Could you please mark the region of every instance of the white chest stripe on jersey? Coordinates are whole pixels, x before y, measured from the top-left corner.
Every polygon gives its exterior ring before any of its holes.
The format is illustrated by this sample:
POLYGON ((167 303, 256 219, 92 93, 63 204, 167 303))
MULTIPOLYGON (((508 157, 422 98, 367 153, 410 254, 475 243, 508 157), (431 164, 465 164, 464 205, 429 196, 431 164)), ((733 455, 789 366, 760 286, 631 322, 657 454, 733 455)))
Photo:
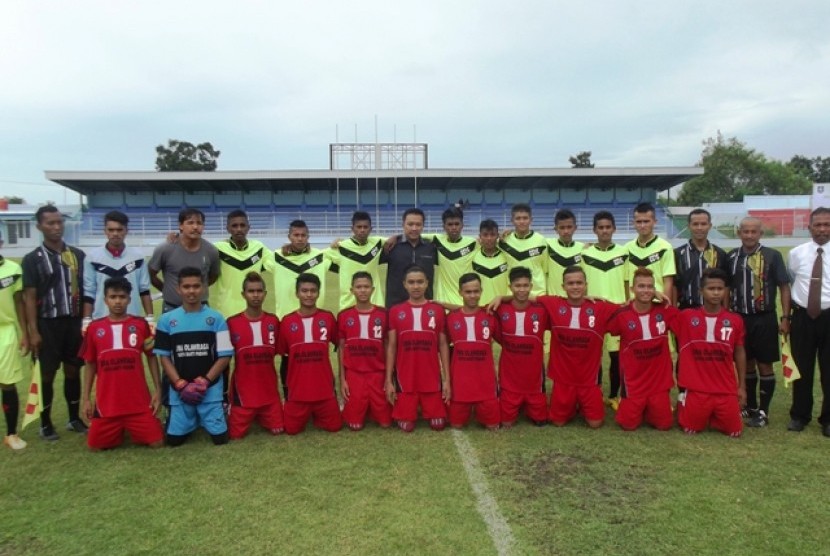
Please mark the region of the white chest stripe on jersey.
POLYGON ((123 349, 123 340, 122 336, 123 332, 123 324, 112 324, 111 328, 113 336, 112 344, 112 348, 116 350, 123 349))
POLYGON ((360 324, 359 337, 361 339, 369 339, 369 325, 370 315, 366 314, 359 314, 359 326, 360 324))
POLYGON ((413 320, 413 331, 423 331, 421 319, 422 308, 412 308, 413 320))
POLYGON ((475 316, 465 316, 466 332, 466 340, 470 342, 476 342, 475 325, 475 316))
POLYGON ((715 329, 717 322, 717 317, 709 317, 705 317, 706 323, 706 342, 715 342, 715 329))
POLYGON ((642 331, 643 340, 648 340, 652 339, 652 336, 650 326, 650 314, 640 315, 639 317, 641 325, 642 331))
POLYGON ((571 320, 569 324, 569 328, 574 329, 580 329, 580 323, 581 307, 571 307, 571 320))
POLYGON ((518 312, 518 310, 515 314, 516 322, 516 327, 515 336, 525 336, 525 312, 518 312))
POLYGON ((264 345, 262 335, 262 323, 259 321, 255 322, 249 322, 251 329, 253 340, 252 344, 255 346, 260 346, 264 345))
POLYGON ((313 317, 308 317, 302 319, 304 334, 304 342, 307 343, 314 342, 313 332, 313 317))

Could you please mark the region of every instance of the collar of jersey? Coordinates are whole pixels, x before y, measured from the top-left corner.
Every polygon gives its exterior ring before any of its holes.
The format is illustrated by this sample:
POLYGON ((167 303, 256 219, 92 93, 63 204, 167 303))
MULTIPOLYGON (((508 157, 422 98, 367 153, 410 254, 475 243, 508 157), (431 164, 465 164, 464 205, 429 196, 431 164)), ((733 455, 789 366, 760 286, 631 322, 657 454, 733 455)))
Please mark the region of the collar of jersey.
POLYGON ((612 250, 615 246, 615 244, 614 243, 610 243, 607 248, 603 248, 598 244, 594 244, 594 246, 598 251, 605 252, 612 250))
POLYGON ((573 240, 569 243, 564 243, 561 239, 557 239, 558 244, 562 247, 567 248, 573 247, 575 245, 575 241, 573 240))
POLYGON ((658 237, 655 233, 655 236, 644 244, 640 244, 639 238, 635 239, 637 246, 641 248, 646 248, 652 245, 658 238, 658 237))
POLYGON ((247 239, 242 247, 238 247, 232 239, 233 238, 229 238, 228 241, 229 244, 232 249, 238 251, 244 251, 248 249, 249 245, 249 243, 247 239))
POLYGON ((519 237, 515 231, 512 232, 513 236, 517 239, 522 240, 528 239, 534 235, 534 230, 529 230, 528 234, 521 238, 519 237))

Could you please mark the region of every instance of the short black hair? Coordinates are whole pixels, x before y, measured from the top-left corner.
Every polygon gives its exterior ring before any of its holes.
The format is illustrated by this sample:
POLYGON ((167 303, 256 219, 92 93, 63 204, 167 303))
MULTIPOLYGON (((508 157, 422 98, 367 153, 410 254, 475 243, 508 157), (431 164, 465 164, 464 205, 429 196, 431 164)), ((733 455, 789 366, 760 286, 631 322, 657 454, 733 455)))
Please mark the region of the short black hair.
POLYGON ((295 287, 295 292, 299 291, 301 284, 314 284, 319 291, 321 284, 320 278, 317 275, 309 273, 302 273, 297 276, 295 287))
POLYGON ((570 265, 563 270, 563 283, 565 276, 571 274, 580 273, 584 276, 582 277, 587 279, 586 273, 583 267, 579 265, 570 265))
POLYGON ((423 267, 416 264, 411 264, 405 269, 404 274, 404 279, 410 274, 420 272, 426 276, 426 272, 423 267))
POLYGON ((130 295, 132 291, 132 285, 126 277, 115 277, 113 278, 108 278, 104 283, 104 295, 106 296, 107 292, 112 291, 120 291, 130 295))
POLYGON ((522 278, 526 278, 532 281, 532 274, 529 268, 521 266, 518 266, 511 269, 509 273, 509 281, 511 284, 516 280, 522 278))
POLYGON ((263 283, 263 289, 265 289, 265 281, 262 276, 262 275, 255 271, 251 271, 246 274, 242 284, 242 291, 244 292, 248 283, 263 283))
POLYGON ((179 282, 181 282, 183 278, 194 277, 198 277, 201 281, 202 277, 202 273, 200 269, 192 266, 188 266, 181 269, 178 276, 179 282))
POLYGON ((112 221, 127 227, 129 223, 129 218, 126 214, 122 212, 117 210, 113 210, 105 214, 104 219, 105 227, 107 222, 112 221))
POLYGON ((687 223, 691 223, 692 217, 698 215, 705 215, 711 224, 711 216, 710 212, 702 208, 696 208, 689 212, 687 219, 687 223))
POLYGON ((248 221, 248 215, 244 210, 240 209, 236 209, 229 212, 226 217, 226 223, 228 223, 234 218, 244 218, 248 221))
POLYGON ((55 206, 51 204, 47 204, 39 207, 35 214, 36 220, 39 225, 41 223, 44 216, 49 213, 60 213, 59 209, 55 206))
POLYGON ((614 215, 611 212, 604 210, 596 212, 593 218, 593 227, 595 228, 600 220, 610 220, 613 226, 616 227, 614 215))
POLYGON ((413 207, 405 210, 402 217, 402 221, 406 220, 407 216, 412 215, 417 215, 421 217, 424 222, 425 220, 425 215, 424 211, 417 207, 413 207))
POLYGON ((373 276, 368 271, 364 271, 358 271, 353 274, 351 281, 351 284, 354 285, 355 281, 359 279, 368 279, 373 286, 374 282, 373 276))
POLYGON ((729 282, 729 278, 727 274, 723 269, 715 267, 705 268, 701 275, 700 283, 700 287, 703 288, 705 284, 708 280, 717 279, 722 280, 725 286, 728 286, 729 282))
POLYGON ((519 212, 525 212, 532 216, 532 211, 531 206, 527 203, 516 203, 511 208, 511 216, 512 216, 519 212))
POLYGON ((307 230, 308 230, 308 226, 304 220, 297 219, 292 221, 289 224, 289 230, 293 228, 303 228, 307 230))
POLYGON ((576 223, 576 217, 574 213, 569 209, 561 209, 556 212, 554 219, 554 223, 555 225, 562 221, 570 219, 576 223))
POLYGON ((445 223, 448 219, 455 218, 459 218, 463 223, 463 212, 460 208, 454 207, 450 207, 443 211, 442 216, 442 223, 445 223))
POLYGON ((371 226, 372 221, 370 214, 366 211, 355 211, 352 216, 351 223, 353 225, 360 221, 368 221, 371 226))
POLYGON ((633 212, 642 214, 644 213, 651 212, 656 215, 656 211, 654 206, 650 203, 646 202, 642 202, 636 205, 633 212))
POLYGON ((465 285, 465 284, 470 282, 477 281, 481 284, 481 278, 478 274, 473 272, 469 272, 464 274, 459 277, 459 289, 465 285))
POLYGON ((824 207, 818 207, 811 212, 810 217, 809 223, 812 224, 814 217, 821 214, 830 214, 830 208, 824 207))
POLYGON ((192 207, 188 207, 183 209, 179 212, 178 219, 179 224, 183 223, 187 220, 195 216, 200 216, 202 223, 204 223, 206 219, 205 215, 201 210, 192 207))
POLYGON ((485 219, 480 222, 479 229, 480 232, 489 231, 494 231, 498 233, 499 229, 498 223, 492 219, 485 219))

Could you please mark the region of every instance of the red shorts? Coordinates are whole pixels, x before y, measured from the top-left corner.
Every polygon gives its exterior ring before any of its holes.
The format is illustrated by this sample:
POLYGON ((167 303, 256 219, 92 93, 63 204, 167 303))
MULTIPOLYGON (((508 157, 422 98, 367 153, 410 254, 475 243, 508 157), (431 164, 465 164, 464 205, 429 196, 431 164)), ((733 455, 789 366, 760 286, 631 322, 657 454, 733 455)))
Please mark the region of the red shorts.
POLYGON ((284 407, 284 414, 285 432, 290 435, 298 434, 303 431, 310 418, 313 418, 313 424, 318 428, 331 432, 338 432, 342 427, 342 419, 339 406, 336 398, 333 397, 329 399, 313 402, 286 401, 284 407))
POLYGON ((644 421, 658 430, 667 430, 671 428, 673 423, 673 417, 669 392, 656 393, 646 397, 636 398, 627 397, 622 399, 615 417, 616 422, 625 430, 636 430, 644 421))
POLYGON ((681 428, 687 432, 699 432, 704 430, 709 426, 730 436, 741 436, 743 425, 737 394, 711 394, 687 390, 685 400, 683 404, 682 411, 678 411, 678 421, 681 428))
POLYGON ((554 384, 552 391, 549 418, 554 424, 563 425, 573 419, 579 410, 585 419, 591 421, 603 421, 605 414, 601 387, 597 385, 578 387, 560 384, 554 384))
POLYGON ((350 428, 362 428, 367 415, 381 426, 389 426, 392 422, 392 407, 388 402, 384 388, 385 380, 385 372, 358 372, 346 369, 345 375, 349 390, 349 397, 342 410, 342 418, 350 428))
POLYGON ((501 419, 502 423, 509 425, 513 424, 518 418, 520 410, 524 406, 527 417, 535 422, 543 422, 547 421, 547 398, 543 392, 529 394, 523 393, 516 393, 504 390, 501 390, 499 396, 501 419))
POLYGON ((446 419, 447 415, 446 406, 443 401, 441 392, 419 393, 408 393, 398 392, 396 400, 392 412, 392 418, 398 421, 416 421, 418 417, 417 409, 420 404, 421 416, 425 419, 429 420, 434 419, 446 419))
POLYGON ((449 408, 449 421, 451 426, 456 427, 461 427, 467 424, 471 416, 472 411, 475 410, 476 420, 482 425, 486 427, 494 427, 500 425, 500 407, 498 399, 494 399, 477 402, 461 402, 451 401, 449 408))
POLYGON ((232 439, 239 439, 244 437, 247 433, 251 425, 255 420, 264 428, 275 434, 283 431, 285 427, 284 424, 282 402, 279 399, 268 405, 255 408, 249 408, 231 404, 228 419, 229 437, 232 439))
POLYGON ((134 444, 148 445, 163 441, 164 436, 160 422, 149 409, 145 412, 114 417, 95 417, 91 420, 87 438, 87 443, 90 448, 100 450, 114 448, 122 444, 125 431, 129 434, 134 444))

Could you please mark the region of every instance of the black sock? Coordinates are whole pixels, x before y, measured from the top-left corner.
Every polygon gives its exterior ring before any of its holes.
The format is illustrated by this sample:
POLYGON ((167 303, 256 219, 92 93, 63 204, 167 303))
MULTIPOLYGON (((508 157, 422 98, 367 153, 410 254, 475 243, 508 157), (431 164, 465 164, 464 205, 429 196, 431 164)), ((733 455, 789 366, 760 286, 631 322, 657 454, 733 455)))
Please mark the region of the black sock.
POLYGON ((2 390, 2 404, 7 426, 7 435, 12 435, 17 433, 16 427, 17 427, 19 408, 19 399, 16 389, 12 389, 8 390, 2 390))
POLYGON ((745 382, 747 402, 747 409, 757 409, 758 407, 757 393, 758 381, 758 374, 754 372, 746 374, 745 382))
POLYGON ((773 375, 762 375, 760 378, 760 409, 764 411, 768 416, 769 412, 769 408, 776 386, 776 377, 773 375))
POLYGON ((42 379, 42 400, 43 406, 40 414, 42 427, 52 427, 51 414, 51 410, 54 394, 53 384, 52 380, 48 380, 45 378, 42 379))
POLYGON ((228 431, 224 433, 215 435, 210 435, 212 441, 214 445, 220 445, 227 444, 229 440, 229 436, 228 431))
POLYGON ((81 381, 79 377, 72 378, 68 377, 65 377, 64 386, 64 394, 68 408, 69 421, 79 420, 79 411, 81 388, 81 381))
POLYGON ((610 384, 609 389, 609 398, 618 398, 620 387, 619 352, 610 352, 609 355, 610 360, 609 371, 609 380, 610 384))

